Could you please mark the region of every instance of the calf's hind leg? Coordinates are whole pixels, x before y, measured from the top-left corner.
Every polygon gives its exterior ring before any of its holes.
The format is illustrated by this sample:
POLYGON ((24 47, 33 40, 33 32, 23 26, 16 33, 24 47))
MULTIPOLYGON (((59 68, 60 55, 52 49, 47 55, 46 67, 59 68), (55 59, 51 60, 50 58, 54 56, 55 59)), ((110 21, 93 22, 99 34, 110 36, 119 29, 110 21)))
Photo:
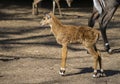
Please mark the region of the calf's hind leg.
POLYGON ((102 67, 102 59, 99 52, 93 47, 89 47, 87 48, 89 53, 94 57, 94 68, 93 66, 94 70, 93 77, 98 77, 97 72, 97 68, 99 62, 100 72, 100 76, 103 76, 104 74, 102 67))

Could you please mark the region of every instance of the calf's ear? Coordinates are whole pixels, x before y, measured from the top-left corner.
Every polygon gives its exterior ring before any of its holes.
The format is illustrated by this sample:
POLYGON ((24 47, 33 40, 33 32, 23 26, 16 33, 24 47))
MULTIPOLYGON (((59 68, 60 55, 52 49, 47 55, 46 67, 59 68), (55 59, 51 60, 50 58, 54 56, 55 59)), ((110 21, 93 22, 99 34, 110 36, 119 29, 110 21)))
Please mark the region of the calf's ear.
POLYGON ((46 14, 46 17, 49 19, 52 17, 48 14, 46 14))

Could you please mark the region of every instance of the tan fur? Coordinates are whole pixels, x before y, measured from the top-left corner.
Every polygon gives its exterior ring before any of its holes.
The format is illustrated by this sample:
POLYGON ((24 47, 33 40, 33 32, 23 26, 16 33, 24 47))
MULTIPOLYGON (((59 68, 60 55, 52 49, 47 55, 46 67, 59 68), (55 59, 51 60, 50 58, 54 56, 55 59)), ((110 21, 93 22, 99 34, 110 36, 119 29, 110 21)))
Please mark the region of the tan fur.
POLYGON ((99 38, 100 34, 101 33, 97 30, 93 28, 87 27, 78 26, 70 25, 64 25, 53 15, 55 14, 49 13, 49 14, 45 16, 43 20, 39 23, 41 23, 41 25, 45 25, 47 24, 51 26, 51 30, 55 37, 57 41, 57 43, 61 44, 62 46, 62 55, 61 68, 65 68, 67 55, 67 45, 70 43, 82 43, 83 45, 89 52, 94 58, 94 69, 97 70, 97 65, 99 61, 100 67, 101 68, 102 68, 101 61, 100 52, 99 54, 97 50, 96 52, 94 46, 99 38))

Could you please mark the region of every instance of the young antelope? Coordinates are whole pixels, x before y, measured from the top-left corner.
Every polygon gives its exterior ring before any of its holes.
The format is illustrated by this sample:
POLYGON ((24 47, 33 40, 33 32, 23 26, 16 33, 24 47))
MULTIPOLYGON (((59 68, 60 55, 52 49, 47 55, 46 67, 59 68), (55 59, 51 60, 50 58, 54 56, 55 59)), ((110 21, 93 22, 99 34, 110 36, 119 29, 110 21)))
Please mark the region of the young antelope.
POLYGON ((49 25, 51 28, 51 30, 56 39, 57 43, 61 45, 62 45, 62 54, 61 67, 59 73, 62 75, 66 74, 65 73, 66 64, 67 54, 67 50, 68 52, 67 48, 68 44, 73 43, 82 43, 82 44, 94 58, 94 68, 93 66, 94 70, 93 77, 98 77, 97 72, 97 66, 99 62, 100 72, 100 76, 104 76, 105 75, 102 68, 102 60, 100 54, 95 45, 98 39, 99 39, 100 33, 99 31, 93 28, 87 27, 78 26, 70 25, 64 25, 55 17, 53 13, 48 13, 50 14, 46 14, 40 23, 42 26, 45 25, 49 25))

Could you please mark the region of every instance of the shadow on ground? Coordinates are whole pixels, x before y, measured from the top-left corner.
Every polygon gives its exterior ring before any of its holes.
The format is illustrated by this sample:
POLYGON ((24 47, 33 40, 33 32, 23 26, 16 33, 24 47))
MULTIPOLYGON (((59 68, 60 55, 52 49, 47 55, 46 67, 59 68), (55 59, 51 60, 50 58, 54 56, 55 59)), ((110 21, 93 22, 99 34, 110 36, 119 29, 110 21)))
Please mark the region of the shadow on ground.
MULTIPOLYGON (((70 76, 83 74, 90 73, 94 72, 93 71, 92 67, 87 67, 83 68, 76 68, 80 70, 80 72, 72 73, 67 74, 64 76, 70 76)), ((118 70, 104 70, 105 73, 107 77, 115 75, 120 74, 120 71, 118 70)))

